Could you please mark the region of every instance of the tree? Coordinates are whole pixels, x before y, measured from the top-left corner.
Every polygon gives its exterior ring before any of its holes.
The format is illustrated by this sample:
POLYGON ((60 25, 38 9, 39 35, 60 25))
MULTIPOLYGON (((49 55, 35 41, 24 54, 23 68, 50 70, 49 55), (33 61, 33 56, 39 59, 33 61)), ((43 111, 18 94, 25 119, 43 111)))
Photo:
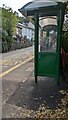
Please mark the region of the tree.
POLYGON ((9 8, 4 5, 3 4, 2 11, 2 52, 9 51, 11 49, 13 41, 13 36, 16 28, 17 20, 18 22, 17 17, 17 16, 16 12, 13 12, 11 8, 9 8))

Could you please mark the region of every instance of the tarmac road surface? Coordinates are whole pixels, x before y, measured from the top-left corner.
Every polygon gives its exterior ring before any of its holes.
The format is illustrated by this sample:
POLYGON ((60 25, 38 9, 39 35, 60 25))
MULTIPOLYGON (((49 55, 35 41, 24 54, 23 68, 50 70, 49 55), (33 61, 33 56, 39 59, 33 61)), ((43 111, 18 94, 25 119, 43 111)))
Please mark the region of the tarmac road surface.
POLYGON ((29 47, 29 48, 22 49, 8 52, 9 53, 3 53, 2 55, 2 59, 0 61, 0 65, 2 65, 2 71, 0 71, 1 75, 0 73, 0 77, 4 76, 5 75, 11 71, 12 71, 20 66, 26 62, 30 60, 28 59, 31 59, 33 56, 33 47, 29 47))
MULTIPOLYGON (((42 77, 38 77, 38 84, 35 84, 34 79, 34 64, 32 52, 33 52, 32 50, 34 48, 30 48, 31 50, 27 50, 30 51, 27 58, 26 58, 20 63, 19 63, 16 65, 11 67, 7 67, 10 69, 10 72, 8 72, 4 75, 2 77, 2 117, 5 118, 26 118, 26 120, 33 118, 33 116, 34 116, 41 105, 44 105, 46 109, 46 105, 48 107, 47 109, 55 110, 58 106, 60 103, 61 105, 61 100, 64 96, 64 94, 61 94, 60 90, 61 91, 67 91, 68 89, 68 84, 67 84, 63 81, 61 81, 59 87, 57 84, 55 79, 53 78, 42 77), (15 66, 19 66, 12 70, 11 69, 15 67, 15 66)), ((22 59, 22 55, 23 54, 24 57, 28 55, 27 54, 26 49, 24 49, 22 54, 21 53, 21 52, 17 55, 19 56, 16 60, 18 59, 18 62, 20 62, 20 59, 22 59), (20 56, 19 55, 20 53, 20 56)), ((10 61, 14 60, 12 58, 12 52, 10 56, 10 52, 8 58, 12 60, 10 61)), ((4 58, 7 57, 7 53, 5 56, 4 54, 4 58)), ((6 70, 8 69, 4 69, 3 72, 4 74, 4 70, 8 71, 6 70)), ((17 50, 17 53, 15 55, 19 52, 17 50)), ((27 49, 29 49, 28 47, 27 49)))

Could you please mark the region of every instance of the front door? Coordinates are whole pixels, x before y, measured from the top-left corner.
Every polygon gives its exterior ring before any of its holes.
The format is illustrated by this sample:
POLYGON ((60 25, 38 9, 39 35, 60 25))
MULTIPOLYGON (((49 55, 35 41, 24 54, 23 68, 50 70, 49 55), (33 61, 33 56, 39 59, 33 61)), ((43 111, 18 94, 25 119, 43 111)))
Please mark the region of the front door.
POLYGON ((39 15, 39 37, 38 52, 38 75, 41 76, 46 76, 44 75, 49 76, 57 76, 57 67, 58 63, 57 56, 57 40, 58 42, 57 37, 57 17, 55 16, 46 16, 40 17, 39 15))

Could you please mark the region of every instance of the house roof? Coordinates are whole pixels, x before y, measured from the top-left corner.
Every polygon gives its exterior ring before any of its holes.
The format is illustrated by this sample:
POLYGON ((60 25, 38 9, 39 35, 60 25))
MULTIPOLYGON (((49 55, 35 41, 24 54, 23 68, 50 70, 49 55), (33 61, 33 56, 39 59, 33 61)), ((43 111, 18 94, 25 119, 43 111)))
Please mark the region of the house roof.
POLYGON ((30 21, 26 26, 23 22, 23 24, 19 23, 18 22, 17 27, 22 28, 20 29, 24 28, 22 27, 34 30, 34 26, 30 21))

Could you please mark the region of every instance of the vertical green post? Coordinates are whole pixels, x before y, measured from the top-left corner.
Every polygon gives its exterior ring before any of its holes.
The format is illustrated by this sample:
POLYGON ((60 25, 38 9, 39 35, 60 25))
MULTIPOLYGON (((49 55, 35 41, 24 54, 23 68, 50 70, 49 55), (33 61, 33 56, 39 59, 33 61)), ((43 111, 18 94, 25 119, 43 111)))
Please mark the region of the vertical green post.
POLYGON ((57 55, 58 65, 57 68, 58 66, 57 71, 57 83, 59 84, 60 71, 60 57, 61 45, 61 40, 62 28, 62 12, 60 8, 58 16, 58 38, 57 45, 58 43, 57 47, 58 45, 57 51, 57 55))
POLYGON ((35 54, 34 63, 34 67, 35 79, 35 83, 37 83, 37 79, 38 71, 38 34, 39 30, 38 32, 39 28, 38 30, 39 24, 39 17, 37 11, 35 14, 35 41, 34 48, 35 52, 34 50, 35 54))
POLYGON ((59 79, 61 70, 60 65, 60 56, 61 48, 61 44, 62 40, 61 42, 62 38, 61 40, 62 36, 61 38, 62 34, 62 28, 64 19, 64 15, 66 6, 66 2, 63 6, 60 6, 60 8, 58 12, 58 37, 57 41, 58 39, 57 44, 58 44, 57 47, 58 45, 57 50, 57 54, 58 64, 57 68, 58 66, 57 71, 57 82, 59 85, 59 79))

